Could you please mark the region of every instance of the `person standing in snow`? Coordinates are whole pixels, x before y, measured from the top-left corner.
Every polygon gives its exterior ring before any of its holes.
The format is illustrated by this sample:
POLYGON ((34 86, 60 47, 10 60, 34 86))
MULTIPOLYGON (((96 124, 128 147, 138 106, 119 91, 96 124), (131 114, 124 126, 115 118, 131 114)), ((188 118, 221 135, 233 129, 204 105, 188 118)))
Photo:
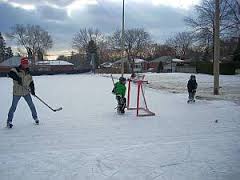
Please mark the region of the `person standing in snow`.
POLYGON ((22 56, 21 61, 19 67, 13 68, 9 72, 8 76, 13 79, 13 95, 12 104, 9 110, 7 122, 7 126, 8 128, 12 128, 13 127, 12 120, 18 103, 21 97, 23 97, 27 103, 31 111, 33 119, 38 126, 39 122, 35 106, 33 103, 30 93, 35 96, 35 89, 33 80, 29 70, 29 62, 27 58, 22 56))
POLYGON ((126 85, 125 87, 126 82, 126 78, 122 77, 120 77, 118 83, 117 81, 114 85, 114 89, 113 87, 112 93, 116 95, 116 97, 118 104, 118 108, 117 106, 118 113, 124 114, 125 113, 126 101, 125 95, 126 93, 126 85))
POLYGON ((195 75, 191 75, 189 80, 187 84, 188 91, 189 95, 189 98, 187 102, 189 103, 190 102, 195 102, 194 98, 196 93, 196 91, 198 84, 197 84, 195 75))

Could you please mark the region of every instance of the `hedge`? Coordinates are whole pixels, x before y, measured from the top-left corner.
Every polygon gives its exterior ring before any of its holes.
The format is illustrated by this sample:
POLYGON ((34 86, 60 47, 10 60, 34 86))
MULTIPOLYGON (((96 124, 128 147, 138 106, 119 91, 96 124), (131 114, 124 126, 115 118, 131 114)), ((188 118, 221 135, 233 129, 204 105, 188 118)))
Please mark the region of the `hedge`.
MULTIPOLYGON (((225 63, 220 63, 219 67, 220 69, 220 74, 225 75, 234 75, 235 73, 235 68, 236 70, 239 66, 239 63, 233 62, 223 62, 225 63)), ((196 66, 197 73, 212 74, 213 74, 213 63, 211 62, 198 62, 197 61, 196 66)))

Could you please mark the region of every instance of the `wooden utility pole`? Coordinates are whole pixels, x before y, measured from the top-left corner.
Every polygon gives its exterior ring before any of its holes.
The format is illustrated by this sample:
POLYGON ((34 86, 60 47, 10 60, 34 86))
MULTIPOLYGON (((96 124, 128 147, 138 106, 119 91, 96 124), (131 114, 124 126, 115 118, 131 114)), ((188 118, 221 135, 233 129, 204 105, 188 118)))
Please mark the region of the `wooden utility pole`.
POLYGON ((220 24, 220 0, 215 0, 215 12, 214 29, 214 91, 214 95, 219 95, 219 67, 220 49, 220 40, 219 36, 220 24))
POLYGON ((123 78, 124 72, 124 58, 125 44, 124 46, 125 42, 125 28, 124 30, 125 26, 124 28, 125 24, 125 19, 124 21, 125 17, 124 19, 125 11, 125 0, 123 0, 122 16, 122 35, 121 39, 122 53, 121 69, 121 74, 123 78))

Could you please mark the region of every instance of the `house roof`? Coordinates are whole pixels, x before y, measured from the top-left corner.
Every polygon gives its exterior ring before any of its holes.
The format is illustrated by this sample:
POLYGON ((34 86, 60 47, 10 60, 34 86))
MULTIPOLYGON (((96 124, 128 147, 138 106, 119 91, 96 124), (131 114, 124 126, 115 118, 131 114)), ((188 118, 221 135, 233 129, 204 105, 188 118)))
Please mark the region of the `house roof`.
POLYGON ((74 65, 71 63, 66 61, 60 60, 47 60, 45 61, 38 61, 37 60, 36 65, 47 65, 51 66, 56 65, 54 66, 59 65, 74 65))
POLYGON ((151 61, 152 62, 157 62, 155 63, 164 62, 171 62, 172 58, 171 56, 163 56, 159 57, 151 61))
POLYGON ((127 62, 127 58, 122 58, 114 62, 113 63, 113 64, 117 64, 123 62, 121 61, 126 62, 127 62))
POLYGON ((147 62, 145 61, 147 60, 141 59, 135 59, 135 63, 147 62))
MULTIPOLYGON (((20 61, 21 57, 17 56, 14 56, 6 60, 1 63, 0 62, 0 66, 9 67, 15 67, 20 65, 20 61)), ((38 61, 37 60, 36 65, 47 65, 51 66, 56 65, 74 65, 71 63, 66 61, 60 60, 47 60, 45 61, 38 61)))
MULTIPOLYGON (((134 59, 136 64, 137 63, 147 62, 147 61, 143 59, 139 59, 138 58, 134 59)), ((122 59, 116 61, 112 64, 117 64, 122 62, 122 59)), ((126 62, 128 61, 127 58, 123 58, 123 61, 126 62)))
POLYGON ((106 67, 107 68, 108 67, 112 67, 112 64, 114 64, 110 62, 107 62, 103 63, 99 66, 106 67))
POLYGON ((172 62, 184 62, 184 60, 174 58, 173 60, 172 58, 172 62))

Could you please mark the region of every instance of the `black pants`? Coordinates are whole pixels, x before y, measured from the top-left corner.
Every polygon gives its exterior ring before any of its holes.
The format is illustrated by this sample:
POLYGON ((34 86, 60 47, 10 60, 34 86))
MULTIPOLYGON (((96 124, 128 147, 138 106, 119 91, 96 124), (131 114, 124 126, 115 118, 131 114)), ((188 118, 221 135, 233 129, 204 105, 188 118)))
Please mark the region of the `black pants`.
POLYGON ((197 91, 192 90, 194 91, 190 91, 189 94, 189 100, 194 100, 194 99, 196 92, 197 91))
POLYGON ((121 111, 119 112, 124 113, 124 110, 126 106, 126 98, 125 97, 119 96, 117 94, 116 98, 118 103, 118 111, 121 111))

